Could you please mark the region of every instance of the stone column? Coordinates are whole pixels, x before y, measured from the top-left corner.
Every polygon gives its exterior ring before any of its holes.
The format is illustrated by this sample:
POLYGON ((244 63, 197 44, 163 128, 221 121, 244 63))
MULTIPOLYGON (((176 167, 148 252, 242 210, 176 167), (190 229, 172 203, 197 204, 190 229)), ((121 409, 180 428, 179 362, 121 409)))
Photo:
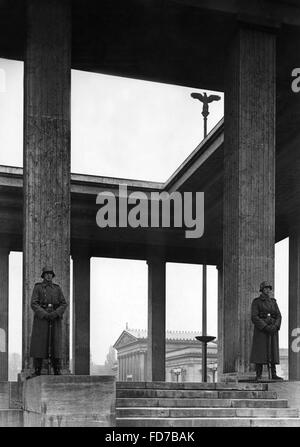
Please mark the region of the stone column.
MULTIPOLYGON (((29 306, 34 283, 41 280, 41 270, 44 264, 52 264, 56 274, 55 282, 61 285, 65 297, 69 302, 70 262, 70 112, 71 48, 71 13, 69 0, 27 0, 26 9, 27 33, 25 47, 24 82, 24 203, 23 262, 23 354, 22 365, 24 370, 29 367, 29 343, 33 317, 33 313, 29 306)), ((63 368, 69 370, 69 310, 66 310, 63 320, 63 368)))
POLYGON ((123 360, 123 356, 120 356, 119 359, 120 371, 119 380, 122 381, 124 380, 123 376, 124 366, 123 360))
POLYGON ((223 260, 224 286, 224 373, 247 374, 251 369, 249 361, 253 328, 250 318, 251 301, 257 296, 260 282, 264 280, 274 283, 275 204, 275 51, 275 35, 272 30, 262 30, 246 24, 240 26, 229 50, 225 84, 225 115, 224 174, 224 207, 223 260))
POLYGON ((300 380, 300 232, 294 232, 289 237, 289 355, 288 362, 289 380, 300 380))
POLYGON ((218 340, 217 349, 217 361, 219 375, 223 373, 223 352, 224 346, 223 348, 224 332, 224 305, 223 282, 223 266, 217 266, 218 272, 218 333, 217 342, 218 340))
POLYGON ((133 380, 136 381, 138 380, 138 373, 137 366, 138 358, 137 353, 134 353, 133 358, 133 380))
POLYGON ((142 365, 142 381, 146 381, 148 380, 147 377, 147 361, 148 363, 147 356, 147 350, 144 354, 142 365))
POLYGON ((83 252, 72 254, 73 262, 73 356, 73 370, 76 375, 90 375, 90 258, 89 254, 83 252))
POLYGON ((165 261, 159 257, 154 257, 148 260, 148 334, 147 357, 147 381, 165 381, 165 359, 166 355, 165 350, 166 312, 166 299, 165 292, 166 286, 165 261))
POLYGON ((124 361, 125 365, 125 381, 127 381, 128 369, 128 354, 126 354, 125 357, 124 361))
POLYGON ((9 251, 5 246, 0 246, 0 381, 8 381, 8 332, 9 328, 8 323, 8 313, 9 305, 8 292, 9 270, 9 251))

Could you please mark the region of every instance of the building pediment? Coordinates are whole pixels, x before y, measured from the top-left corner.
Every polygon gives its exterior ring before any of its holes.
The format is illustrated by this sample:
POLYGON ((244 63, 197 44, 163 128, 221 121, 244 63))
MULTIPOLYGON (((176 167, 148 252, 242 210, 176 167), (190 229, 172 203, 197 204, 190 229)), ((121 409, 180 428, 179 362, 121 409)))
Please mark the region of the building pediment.
POLYGON ((134 336, 131 334, 130 334, 125 330, 124 330, 116 342, 113 347, 118 350, 119 349, 132 343, 136 342, 138 339, 134 336))

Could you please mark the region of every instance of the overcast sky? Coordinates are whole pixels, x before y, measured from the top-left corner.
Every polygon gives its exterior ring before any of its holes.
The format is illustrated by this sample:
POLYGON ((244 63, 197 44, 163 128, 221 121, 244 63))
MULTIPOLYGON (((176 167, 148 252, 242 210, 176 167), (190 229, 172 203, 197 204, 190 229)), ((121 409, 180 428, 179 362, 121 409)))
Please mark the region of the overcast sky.
MULTIPOLYGON (((164 182, 196 147, 203 138, 203 126, 200 103, 189 96, 195 89, 76 71, 72 71, 72 97, 71 158, 72 172, 164 182)), ((109 346, 116 341, 127 322, 130 328, 147 328, 147 269, 146 262, 139 261, 92 258, 91 266, 91 350, 94 363, 104 362, 109 346)), ((23 63, 0 59, 0 164, 16 166, 22 166, 23 134, 23 63)), ((201 331, 201 266, 173 264, 167 263, 167 329, 201 331)), ((10 261, 10 352, 21 352, 21 286, 22 266, 20 253, 11 253, 10 261)), ((283 323, 280 335, 281 347, 287 347, 287 261, 288 247, 286 240, 276 245, 276 273, 275 294, 283 314, 283 323)), ((208 334, 217 336, 217 272, 214 266, 208 268, 208 334)), ((210 106, 209 131, 223 116, 223 94, 222 100, 210 106)))

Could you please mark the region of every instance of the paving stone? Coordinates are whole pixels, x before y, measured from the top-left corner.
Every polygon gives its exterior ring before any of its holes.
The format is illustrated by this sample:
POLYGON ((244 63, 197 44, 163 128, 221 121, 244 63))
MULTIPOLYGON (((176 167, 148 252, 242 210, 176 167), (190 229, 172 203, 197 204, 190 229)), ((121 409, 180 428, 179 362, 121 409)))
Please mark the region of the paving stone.
POLYGON ((228 382, 230 383, 216 383, 216 389, 219 390, 255 390, 259 391, 259 390, 263 391, 267 391, 268 389, 268 384, 266 383, 232 383, 228 382))
POLYGON ((253 427, 300 427, 300 419, 298 418, 280 418, 276 419, 272 418, 265 418, 261 419, 250 419, 250 426, 253 427))
POLYGON ((118 382, 117 380, 116 384, 116 388, 117 390, 119 389, 142 388, 146 388, 146 382, 118 382))
POLYGON ((181 418, 208 417, 212 418, 221 417, 264 418, 299 418, 299 413, 297 409, 286 408, 282 409, 274 408, 251 408, 253 409, 245 408, 211 408, 196 408, 192 407, 186 408, 185 407, 181 408, 145 407, 123 407, 116 409, 116 417, 119 418, 142 417, 154 417, 158 418, 169 417, 174 418, 176 417, 181 418))
POLYGON ((206 399, 189 399, 187 398, 183 399, 161 398, 163 399, 153 398, 117 398, 116 403, 116 407, 155 407, 159 406, 164 407, 195 407, 193 408, 200 407, 206 408, 213 407, 222 407, 245 408, 286 408, 288 405, 288 401, 281 399, 206 399))
POLYGON ((258 399, 274 399, 278 398, 276 392, 270 391, 219 391, 218 393, 218 397, 226 399, 249 399, 253 398, 258 399))
POLYGON ((117 420, 117 427, 190 427, 188 428, 197 427, 250 427, 250 419, 242 418, 121 418, 117 420))
POLYGON ((146 382, 146 388, 149 389, 155 389, 186 390, 215 390, 216 388, 216 383, 200 382, 146 382))
POLYGON ((288 406, 288 401, 284 399, 232 399, 231 401, 231 405, 232 407, 241 408, 247 407, 248 408, 255 408, 259 407, 270 408, 287 408, 288 406))
POLYGON ((271 418, 196 418, 121 418, 117 420, 117 427, 190 427, 188 428, 197 427, 257 427, 261 426, 268 427, 300 427, 300 418, 279 418, 277 419, 271 418))
POLYGON ((139 398, 146 397, 153 398, 157 397, 158 398, 213 398, 218 398, 218 391, 210 390, 181 390, 173 389, 175 390, 163 389, 118 389, 117 392, 117 397, 120 398, 124 397, 139 398))
POLYGON ((299 418, 299 413, 298 409, 292 408, 235 408, 236 416, 239 417, 262 418, 299 418))
POLYGON ((165 382, 158 381, 154 382, 116 382, 116 389, 154 389, 158 389, 195 390, 239 390, 268 391, 268 384, 262 383, 221 383, 199 382, 165 382))

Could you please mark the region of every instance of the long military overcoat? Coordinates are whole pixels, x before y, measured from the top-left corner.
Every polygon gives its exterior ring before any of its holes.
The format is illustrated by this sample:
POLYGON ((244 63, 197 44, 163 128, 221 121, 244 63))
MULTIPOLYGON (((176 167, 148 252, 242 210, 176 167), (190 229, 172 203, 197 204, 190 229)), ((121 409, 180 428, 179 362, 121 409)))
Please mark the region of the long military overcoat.
POLYGON ((254 325, 254 329, 251 353, 250 358, 250 362, 253 363, 267 364, 269 362, 276 364, 279 364, 279 339, 278 334, 281 324, 281 314, 275 298, 269 298, 262 294, 253 300, 251 310, 251 319, 254 325), (273 324, 278 330, 273 334, 268 334, 265 330, 267 324, 273 324), (271 317, 267 318, 267 314, 271 314, 271 317))
POLYGON ((52 356, 55 358, 61 358, 62 354, 62 322, 63 314, 67 306, 67 303, 64 297, 60 286, 54 283, 45 281, 36 283, 32 294, 31 307, 34 312, 34 318, 32 330, 30 350, 30 356, 37 358, 48 358, 48 341, 49 321, 44 317, 47 316, 47 312, 45 308, 48 304, 52 304, 57 314, 57 318, 51 321, 52 325, 52 356))

